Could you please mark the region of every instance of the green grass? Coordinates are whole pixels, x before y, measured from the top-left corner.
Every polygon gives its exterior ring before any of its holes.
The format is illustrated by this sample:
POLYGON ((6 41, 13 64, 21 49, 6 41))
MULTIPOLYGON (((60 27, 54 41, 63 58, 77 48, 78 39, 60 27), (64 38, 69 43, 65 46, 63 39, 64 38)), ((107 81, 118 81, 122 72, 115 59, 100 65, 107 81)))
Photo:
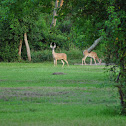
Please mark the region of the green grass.
POLYGON ((0 63, 0 125, 3 126, 125 126, 126 118, 125 116, 121 116, 119 107, 120 105, 119 97, 117 89, 113 87, 111 83, 107 79, 107 74, 104 70, 104 66, 94 66, 86 65, 88 66, 74 65, 70 65, 68 68, 65 64, 64 68, 61 67, 62 64, 58 63, 58 67, 54 67, 52 62, 48 63, 0 63), (54 72, 61 72, 66 73, 63 75, 53 75, 54 72))

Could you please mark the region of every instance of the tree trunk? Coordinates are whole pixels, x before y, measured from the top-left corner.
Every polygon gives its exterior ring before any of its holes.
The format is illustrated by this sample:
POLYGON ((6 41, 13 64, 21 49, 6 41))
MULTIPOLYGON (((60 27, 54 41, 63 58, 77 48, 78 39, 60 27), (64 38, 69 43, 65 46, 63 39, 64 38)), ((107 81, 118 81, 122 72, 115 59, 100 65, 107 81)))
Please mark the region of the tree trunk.
MULTIPOLYGON (((116 86, 118 89, 118 93, 119 91, 120 98, 122 109, 122 113, 125 114, 126 114, 126 91, 125 84, 124 86, 122 82, 117 85, 116 86)), ((125 69, 122 70, 124 70, 121 74, 121 71, 117 77, 116 83, 117 81, 117 84, 120 80, 120 75, 123 79, 126 78, 125 72, 126 74, 125 69), (124 73, 124 74, 123 75, 123 73, 124 73)))
POLYGON ((59 0, 56 0, 55 5, 55 7, 53 13, 53 17, 52 22, 50 27, 57 25, 56 24, 56 20, 58 20, 54 17, 57 16, 56 12, 57 14, 58 1, 59 0))
POLYGON ((27 33, 24 33, 24 39, 26 47, 27 53, 28 61, 31 61, 31 58, 30 49, 27 38, 27 33))
POLYGON ((93 46, 91 46, 87 49, 89 53, 93 50, 102 39, 103 37, 101 35, 101 37, 94 41, 95 42, 91 45, 93 46))
POLYGON ((21 54, 22 44, 22 40, 20 40, 19 49, 18 53, 19 57, 19 60, 21 60, 21 54))
POLYGON ((60 6, 58 7, 62 7, 64 1, 62 0, 60 0, 60 6))
POLYGON ((58 20, 54 17, 57 16, 57 8, 59 7, 60 8, 62 6, 64 1, 62 0, 60 0, 60 3, 58 7, 58 4, 59 0, 56 0, 55 5, 55 7, 53 13, 53 17, 52 22, 50 26, 51 29, 52 26, 56 26, 56 21, 58 20))

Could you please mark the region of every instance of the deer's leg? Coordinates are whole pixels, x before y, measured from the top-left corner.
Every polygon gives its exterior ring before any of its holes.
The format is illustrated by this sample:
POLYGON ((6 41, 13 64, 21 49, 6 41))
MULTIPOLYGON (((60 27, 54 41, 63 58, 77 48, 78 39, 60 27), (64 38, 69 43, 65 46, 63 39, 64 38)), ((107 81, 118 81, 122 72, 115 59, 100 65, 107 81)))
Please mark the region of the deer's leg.
POLYGON ((98 61, 100 65, 101 63, 101 58, 100 60, 97 56, 97 61, 98 61))
POLYGON ((69 65, 69 64, 67 60, 64 61, 67 63, 68 67, 69 65))
POLYGON ((82 66, 83 64, 83 57, 82 59, 82 66))
POLYGON ((62 60, 60 61, 63 63, 62 68, 64 65, 64 61, 62 60))
POLYGON ((96 62, 95 57, 93 57, 95 64, 96 65, 97 65, 96 62))
POLYGON ((86 64, 85 59, 86 61, 87 56, 86 55, 83 59, 85 66, 86 64))
POLYGON ((55 59, 55 63, 57 66, 57 59, 55 59))
POLYGON ((102 60, 100 59, 99 60, 101 65, 102 60))
POLYGON ((55 58, 54 60, 54 67, 55 65, 55 58))
POLYGON ((92 58, 90 58, 90 65, 92 65, 92 58))
POLYGON ((85 61, 85 57, 83 57, 82 60, 82 66, 84 61, 85 66, 86 65, 85 61))

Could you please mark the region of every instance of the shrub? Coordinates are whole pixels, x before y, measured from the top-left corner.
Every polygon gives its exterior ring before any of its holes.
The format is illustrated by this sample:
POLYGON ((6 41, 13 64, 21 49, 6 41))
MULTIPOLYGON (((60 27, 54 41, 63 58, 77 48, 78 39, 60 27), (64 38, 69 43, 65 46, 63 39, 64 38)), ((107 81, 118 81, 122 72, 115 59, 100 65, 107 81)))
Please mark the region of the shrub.
POLYGON ((1 42, 0 45, 1 45, 0 54, 0 61, 11 62, 16 61, 18 58, 17 59, 18 55, 18 51, 17 44, 12 42, 11 43, 5 42, 1 42))
MULTIPOLYGON (((70 60, 78 59, 82 59, 83 55, 82 50, 80 50, 76 48, 74 49, 70 49, 70 50, 66 52, 68 57, 69 57, 70 60)), ((64 52, 65 52, 65 51, 64 50, 64 52)))
POLYGON ((45 50, 41 51, 34 51, 36 52, 33 51, 31 52, 32 62, 36 63, 37 62, 51 61, 52 59, 52 54, 50 50, 45 50))

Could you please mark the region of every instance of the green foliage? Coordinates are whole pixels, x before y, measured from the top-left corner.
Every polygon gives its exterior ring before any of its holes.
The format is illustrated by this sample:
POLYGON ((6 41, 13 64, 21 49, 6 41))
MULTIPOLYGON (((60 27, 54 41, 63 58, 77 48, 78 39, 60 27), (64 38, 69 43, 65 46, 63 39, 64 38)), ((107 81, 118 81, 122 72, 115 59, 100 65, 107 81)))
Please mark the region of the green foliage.
POLYGON ((106 6, 108 3, 108 1, 99 1, 89 0, 91 1, 85 0, 76 1, 74 0, 67 0, 69 1, 64 1, 64 5, 62 9, 60 10, 59 14, 61 14, 59 18, 64 18, 65 15, 68 15, 71 20, 72 25, 71 34, 71 38, 70 38, 73 43, 80 48, 89 47, 91 46, 95 39, 99 38, 99 30, 103 27, 104 23, 104 21, 106 18, 107 17, 106 6))
MULTIPOLYGON (((83 55, 83 51, 78 48, 74 47, 72 49, 71 45, 69 51, 67 51, 67 55, 69 59, 69 60, 82 59, 83 55)), ((65 51, 64 50, 64 52, 65 52, 65 51)))
POLYGON ((1 48, 0 49, 0 61, 10 62, 17 61, 18 54, 17 56, 18 53, 17 44, 13 43, 9 43, 5 41, 4 43, 0 43, 1 48))
POLYGON ((71 31, 71 25, 72 27, 71 21, 67 19, 68 20, 63 20, 62 23, 61 21, 59 25, 58 23, 58 29, 63 33, 67 33, 68 35, 71 31))
MULTIPOLYGON (((59 48, 63 48, 64 47, 67 51, 69 48, 69 42, 67 42, 67 36, 63 34, 59 31, 58 33, 56 32, 51 32, 51 33, 48 39, 49 39, 50 43, 49 44, 52 42, 56 43, 57 47, 59 48)), ((56 30, 56 29, 55 28, 55 30, 56 30)))
MULTIPOLYGON (((52 6, 51 7, 51 2, 50 0, 42 1, 39 2, 38 0, 31 1, 19 0, 14 0, 10 1, 1 1, 0 4, 0 43, 2 46, 5 41, 8 43, 15 43, 13 42, 19 43, 20 39, 24 40, 23 39, 23 34, 27 32, 29 43, 31 48, 36 49, 36 44, 33 43, 43 41, 46 39, 44 38, 48 38, 47 33, 48 35, 48 31, 46 29, 45 22, 41 24, 43 26, 40 26, 40 21, 42 21, 38 18, 42 17, 41 14, 41 13, 48 12, 48 14, 50 10, 52 6), (42 31, 40 30, 43 29, 42 31)), ((24 51, 22 54, 22 58, 25 59, 24 51)), ((11 55, 8 50, 8 54, 5 55, 11 55)), ((1 52, 3 56, 4 54, 6 54, 1 52)), ((18 49, 18 45, 17 47, 16 51, 18 49)), ((10 58, 6 56, 4 56, 7 58, 10 58)), ((7 59, 5 60, 9 60, 11 59, 7 59)), ((15 58, 17 55, 16 53, 15 58)), ((4 61, 2 58, 1 59, 4 61)), ((12 60, 14 60, 13 58, 12 60)))
POLYGON ((32 61, 33 62, 35 63, 38 62, 51 61, 52 59, 52 54, 51 50, 44 50, 42 51, 34 51, 31 53, 32 61))
POLYGON ((10 32, 11 30, 9 27, 9 23, 8 25, 7 21, 1 21, 2 25, 0 25, 0 61, 4 61, 9 62, 16 61, 18 56, 18 46, 17 39, 18 41, 18 36, 16 36, 12 33, 14 32, 10 32))
MULTIPOLYGON (((114 6, 111 6, 108 8, 109 18, 110 19, 105 22, 105 25, 107 28, 105 32, 103 32, 103 35, 105 35, 105 48, 106 52, 104 52, 108 54, 107 58, 108 57, 110 57, 111 54, 112 58, 110 58, 115 63, 119 65, 120 67, 120 63, 123 63, 124 65, 125 57, 125 50, 126 46, 125 37, 125 32, 123 26, 126 24, 121 24, 121 19, 123 22, 124 18, 122 18, 122 16, 120 12, 115 12, 115 8, 114 6)), ((109 63, 109 58, 106 60, 108 60, 109 63)))
MULTIPOLYGON (((117 76, 115 76, 114 80, 117 80, 118 78, 118 87, 120 91, 120 97, 122 108, 122 113, 126 113, 126 49, 125 51, 126 47, 125 35, 126 33, 125 29, 125 25, 124 21, 126 18, 124 15, 125 11, 123 9, 121 10, 116 7, 117 6, 112 5, 110 7, 109 5, 107 12, 108 10, 108 16, 109 14, 108 20, 106 20, 105 24, 106 30, 103 31, 102 34, 103 35, 105 40, 104 47, 105 57, 106 63, 114 63, 119 67, 120 71, 118 74, 120 73, 120 74, 119 78, 117 74, 117 76)), ((114 72, 116 72, 113 69, 111 70, 114 72)))

